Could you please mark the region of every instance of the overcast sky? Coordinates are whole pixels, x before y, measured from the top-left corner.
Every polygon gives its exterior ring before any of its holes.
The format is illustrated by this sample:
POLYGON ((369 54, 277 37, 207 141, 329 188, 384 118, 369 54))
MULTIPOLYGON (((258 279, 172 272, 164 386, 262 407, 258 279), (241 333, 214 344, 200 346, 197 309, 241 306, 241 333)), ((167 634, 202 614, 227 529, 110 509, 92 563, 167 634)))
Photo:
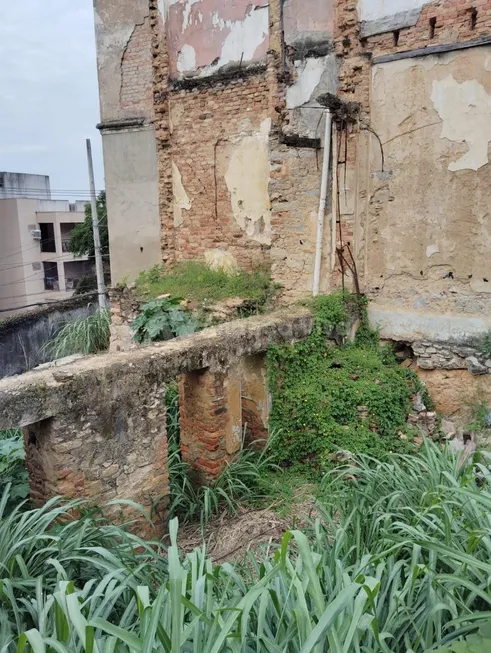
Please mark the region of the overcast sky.
POLYGON ((95 127, 100 118, 99 111, 92 0, 3 0, 0 27, 0 171, 46 174, 51 177, 51 188, 57 190, 88 190, 88 184, 85 151, 85 139, 89 136, 92 140, 97 189, 103 188, 103 176, 101 138, 95 127))

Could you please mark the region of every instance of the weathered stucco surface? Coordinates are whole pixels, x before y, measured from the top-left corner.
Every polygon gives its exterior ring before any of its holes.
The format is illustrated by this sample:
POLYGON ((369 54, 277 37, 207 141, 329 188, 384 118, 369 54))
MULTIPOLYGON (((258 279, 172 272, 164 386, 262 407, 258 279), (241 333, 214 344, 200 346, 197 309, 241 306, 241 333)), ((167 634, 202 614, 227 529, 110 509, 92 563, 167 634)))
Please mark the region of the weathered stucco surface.
POLYGON ((101 118, 103 122, 138 116, 149 117, 153 114, 152 103, 143 101, 149 99, 145 87, 147 81, 151 84, 151 51, 148 21, 149 9, 148 0, 94 0, 96 41, 98 56, 98 66, 99 86, 105 90, 100 95, 101 118), (135 61, 137 68, 131 69, 131 59, 135 61))
MULTIPOLYGON (((401 310, 406 312, 405 320, 409 332, 425 329, 429 338, 438 329, 447 330, 457 328, 446 324, 452 315, 464 322, 462 331, 473 332, 474 326, 487 329, 491 312, 491 270, 489 260, 491 241, 491 169, 488 160, 488 143, 490 139, 491 107, 489 101, 491 90, 491 73, 485 68, 491 53, 489 45, 437 56, 401 60, 374 66, 372 76, 372 126, 381 138, 385 156, 385 171, 372 173, 367 225, 367 278, 369 294, 376 300, 375 310, 385 312, 385 320, 393 310, 394 328, 401 327, 401 310)), ((380 171, 380 149, 373 140, 371 170, 380 171)))
POLYGON ((233 215, 240 228, 252 239, 265 244, 271 244, 271 229, 270 202, 268 190, 270 173, 269 152, 269 132, 271 123, 271 119, 265 119, 261 124, 259 131, 249 136, 239 136, 224 149, 219 161, 221 167, 225 169, 224 178, 230 195, 233 215))
POLYGON ((209 75, 227 64, 256 61, 264 57, 268 48, 268 37, 269 29, 267 1, 262 0, 252 3, 247 0, 237 0, 233 3, 226 0, 170 0, 167 17, 169 41, 169 53, 171 74, 198 73, 203 76, 209 75))
POLYGON ((420 15, 422 8, 433 0, 358 0, 358 12, 361 23, 361 36, 368 36, 415 25, 420 15))
POLYGON ((466 370, 428 370, 416 369, 419 377, 425 384, 435 404, 435 408, 444 415, 455 417, 458 412, 460 416, 469 418, 469 408, 481 402, 491 405, 491 375, 475 376, 466 370))
POLYGON ((116 284, 124 278, 132 281, 139 272, 161 262, 160 239, 160 228, 157 159, 154 129, 149 128, 136 131, 130 130, 103 134, 103 146, 111 260, 111 273, 112 283, 116 284))
POLYGON ((284 34, 286 44, 302 50, 305 50, 321 41, 325 41, 332 38, 334 26, 333 25, 333 3, 325 0, 284 0, 283 5, 284 34))
POLYGON ((183 210, 189 211, 191 209, 192 205, 191 201, 187 194, 182 182, 181 174, 176 164, 172 161, 172 174, 174 201, 174 227, 178 228, 184 223, 183 210))

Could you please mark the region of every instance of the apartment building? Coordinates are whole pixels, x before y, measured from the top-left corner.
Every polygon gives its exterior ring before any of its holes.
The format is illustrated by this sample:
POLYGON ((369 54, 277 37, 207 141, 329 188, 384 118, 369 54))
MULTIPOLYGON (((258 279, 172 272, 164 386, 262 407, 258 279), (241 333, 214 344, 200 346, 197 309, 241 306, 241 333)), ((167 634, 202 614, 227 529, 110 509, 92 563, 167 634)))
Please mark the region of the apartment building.
POLYGON ((51 198, 49 177, 40 175, 28 175, 16 173, 0 173, 0 310, 8 314, 33 304, 52 301, 71 297, 81 278, 91 272, 91 265, 86 257, 74 257, 68 250, 71 232, 76 224, 84 221, 85 201, 71 202, 51 198))

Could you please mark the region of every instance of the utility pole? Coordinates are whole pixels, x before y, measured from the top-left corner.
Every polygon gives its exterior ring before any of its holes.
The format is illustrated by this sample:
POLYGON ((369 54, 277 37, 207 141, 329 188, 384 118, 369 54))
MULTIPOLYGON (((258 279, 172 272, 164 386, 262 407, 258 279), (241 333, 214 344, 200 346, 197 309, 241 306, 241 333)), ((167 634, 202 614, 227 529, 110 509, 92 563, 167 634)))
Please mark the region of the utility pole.
POLYGON ((96 271, 98 295, 99 307, 104 310, 107 306, 106 301, 106 294, 101 249, 96 195, 95 188, 93 167, 91 143, 90 139, 86 139, 87 154, 91 202, 91 207, 93 231, 96 271))

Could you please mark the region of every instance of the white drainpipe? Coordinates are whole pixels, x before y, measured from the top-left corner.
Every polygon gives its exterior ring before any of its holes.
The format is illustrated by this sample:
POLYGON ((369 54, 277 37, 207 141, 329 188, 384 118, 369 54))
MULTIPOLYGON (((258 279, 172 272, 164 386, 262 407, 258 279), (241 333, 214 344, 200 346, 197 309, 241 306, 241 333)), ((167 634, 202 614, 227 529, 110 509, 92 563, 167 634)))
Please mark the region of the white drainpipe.
POLYGON ((320 278, 322 258, 322 250, 326 203, 327 199, 329 173, 329 169, 331 142, 331 132, 332 118, 330 110, 326 108, 325 115, 325 127, 324 144, 323 161, 321 183, 319 207, 318 215, 316 249, 314 269, 313 294, 315 296, 319 295, 320 278))

